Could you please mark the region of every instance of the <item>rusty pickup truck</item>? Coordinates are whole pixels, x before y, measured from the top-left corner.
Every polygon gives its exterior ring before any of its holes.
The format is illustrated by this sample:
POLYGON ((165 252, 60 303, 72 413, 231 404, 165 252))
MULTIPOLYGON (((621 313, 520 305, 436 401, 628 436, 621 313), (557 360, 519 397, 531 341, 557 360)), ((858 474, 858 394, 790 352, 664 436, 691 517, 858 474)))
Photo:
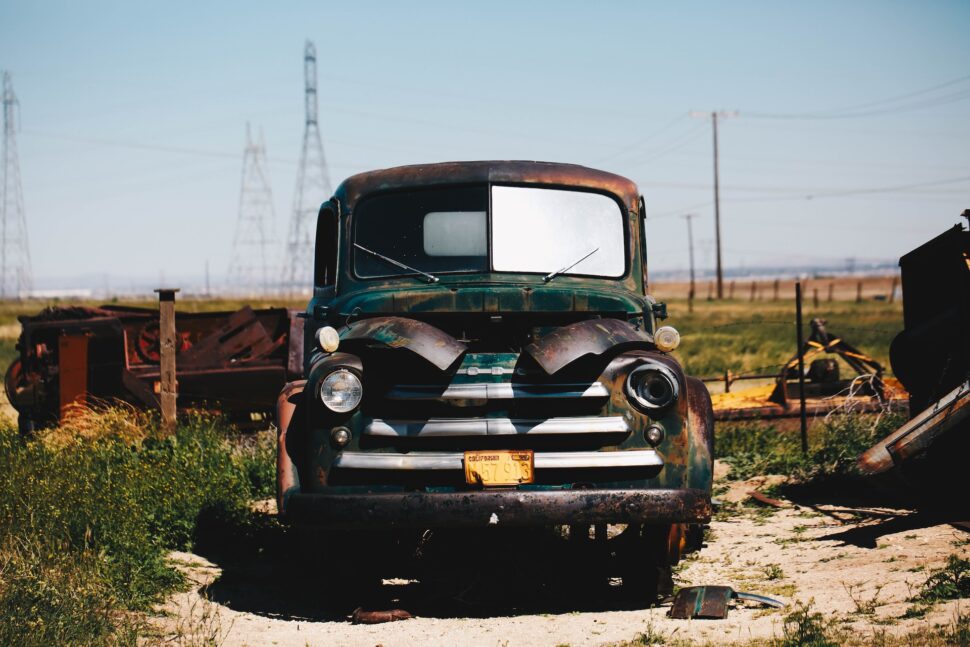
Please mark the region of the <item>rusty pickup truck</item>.
MULTIPOLYGON (((366 550, 367 559, 346 558, 348 548, 356 554, 365 541, 396 543, 420 529, 553 527, 603 549, 604 574, 620 574, 624 587, 651 597, 669 585, 669 571, 685 551, 697 549, 711 513, 713 414, 706 386, 686 374, 671 354, 681 339, 674 327, 658 325, 667 309, 648 294, 644 202, 634 182, 613 174, 569 164, 501 161, 416 165, 363 173, 346 179, 318 212, 314 292, 306 310, 304 379, 288 383, 279 397, 278 508, 284 521, 319 532, 307 550, 329 563, 330 578, 347 565, 359 581, 364 564, 373 566, 391 550, 366 550)), ((386 577, 402 567, 399 562, 374 566, 386 577)))

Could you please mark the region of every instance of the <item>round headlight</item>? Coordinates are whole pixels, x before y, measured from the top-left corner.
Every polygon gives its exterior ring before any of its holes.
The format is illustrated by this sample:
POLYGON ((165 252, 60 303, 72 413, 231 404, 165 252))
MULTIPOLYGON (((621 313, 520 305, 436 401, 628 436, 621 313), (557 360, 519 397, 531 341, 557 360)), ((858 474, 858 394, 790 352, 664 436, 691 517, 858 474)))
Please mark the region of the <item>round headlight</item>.
POLYGON ((358 406, 362 398, 362 384, 356 374, 346 369, 338 369, 328 375, 321 381, 319 392, 322 403, 333 412, 344 413, 351 411, 358 406))
POLYGON ((324 352, 331 353, 337 350, 340 342, 340 338, 337 330, 330 326, 324 326, 317 330, 316 336, 318 344, 324 352))
POLYGON ((628 397, 637 405, 643 409, 654 411, 666 408, 675 402, 679 394, 679 384, 673 372, 665 366, 660 364, 647 364, 634 369, 628 377, 626 388, 628 397))
POLYGON ((670 352, 676 349, 679 345, 681 340, 679 332, 673 326, 663 326, 654 331, 654 342, 657 349, 663 352, 670 352))

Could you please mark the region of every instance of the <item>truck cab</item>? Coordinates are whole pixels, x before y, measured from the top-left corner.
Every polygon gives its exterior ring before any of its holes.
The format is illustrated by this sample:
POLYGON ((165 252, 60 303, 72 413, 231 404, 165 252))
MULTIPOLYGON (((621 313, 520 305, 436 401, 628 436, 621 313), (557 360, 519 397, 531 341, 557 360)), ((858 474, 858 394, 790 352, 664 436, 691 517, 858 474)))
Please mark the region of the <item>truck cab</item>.
POLYGON ((648 295, 644 203, 634 183, 614 174, 568 164, 502 161, 441 163, 379 170, 349 177, 319 210, 314 291, 306 311, 304 379, 287 385, 279 397, 278 510, 284 520, 302 527, 385 536, 429 528, 562 527, 611 542, 625 581, 656 593, 683 552, 700 547, 701 530, 711 513, 713 414, 705 386, 686 375, 671 353, 680 341, 676 329, 659 325, 666 308, 648 295))

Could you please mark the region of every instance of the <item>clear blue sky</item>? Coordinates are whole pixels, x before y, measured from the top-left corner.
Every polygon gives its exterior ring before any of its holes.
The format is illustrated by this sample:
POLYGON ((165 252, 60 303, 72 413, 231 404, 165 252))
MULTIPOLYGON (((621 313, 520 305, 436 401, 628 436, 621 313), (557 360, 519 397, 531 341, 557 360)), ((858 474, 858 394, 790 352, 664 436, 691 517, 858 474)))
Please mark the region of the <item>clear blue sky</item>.
POLYGON ((11 71, 22 110, 19 147, 34 273, 40 285, 68 286, 77 277, 106 276, 113 287, 163 275, 168 283, 191 283, 210 261, 214 283, 227 269, 237 210, 245 122, 265 130, 280 243, 288 223, 303 125, 302 52, 305 39, 315 40, 319 55, 321 129, 333 184, 355 172, 392 165, 458 159, 535 159, 576 162, 617 172, 638 181, 648 204, 653 270, 686 268, 686 229, 679 213, 694 212, 700 266, 712 264, 711 136, 708 122, 686 116, 692 110, 738 110, 721 128, 722 212, 726 266, 833 259, 892 259, 954 223, 970 197, 970 79, 896 101, 883 101, 970 75, 970 2, 522 2, 209 2, 58 2, 5 0, 0 6, 0 68, 11 71), (762 114, 840 115, 861 104, 864 117, 800 119, 766 118, 762 114))

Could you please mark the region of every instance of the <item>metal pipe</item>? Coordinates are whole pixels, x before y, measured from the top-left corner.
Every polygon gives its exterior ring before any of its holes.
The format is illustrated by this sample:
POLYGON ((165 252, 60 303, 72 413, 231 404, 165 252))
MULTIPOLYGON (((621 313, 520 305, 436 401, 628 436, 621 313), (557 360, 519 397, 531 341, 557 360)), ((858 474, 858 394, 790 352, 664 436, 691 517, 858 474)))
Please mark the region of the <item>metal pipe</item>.
POLYGON ((803 349, 804 345, 803 334, 802 309, 802 294, 801 283, 799 280, 796 284, 796 317, 799 391, 800 413, 801 444, 803 454, 807 454, 808 450, 805 386, 804 356, 803 349))

